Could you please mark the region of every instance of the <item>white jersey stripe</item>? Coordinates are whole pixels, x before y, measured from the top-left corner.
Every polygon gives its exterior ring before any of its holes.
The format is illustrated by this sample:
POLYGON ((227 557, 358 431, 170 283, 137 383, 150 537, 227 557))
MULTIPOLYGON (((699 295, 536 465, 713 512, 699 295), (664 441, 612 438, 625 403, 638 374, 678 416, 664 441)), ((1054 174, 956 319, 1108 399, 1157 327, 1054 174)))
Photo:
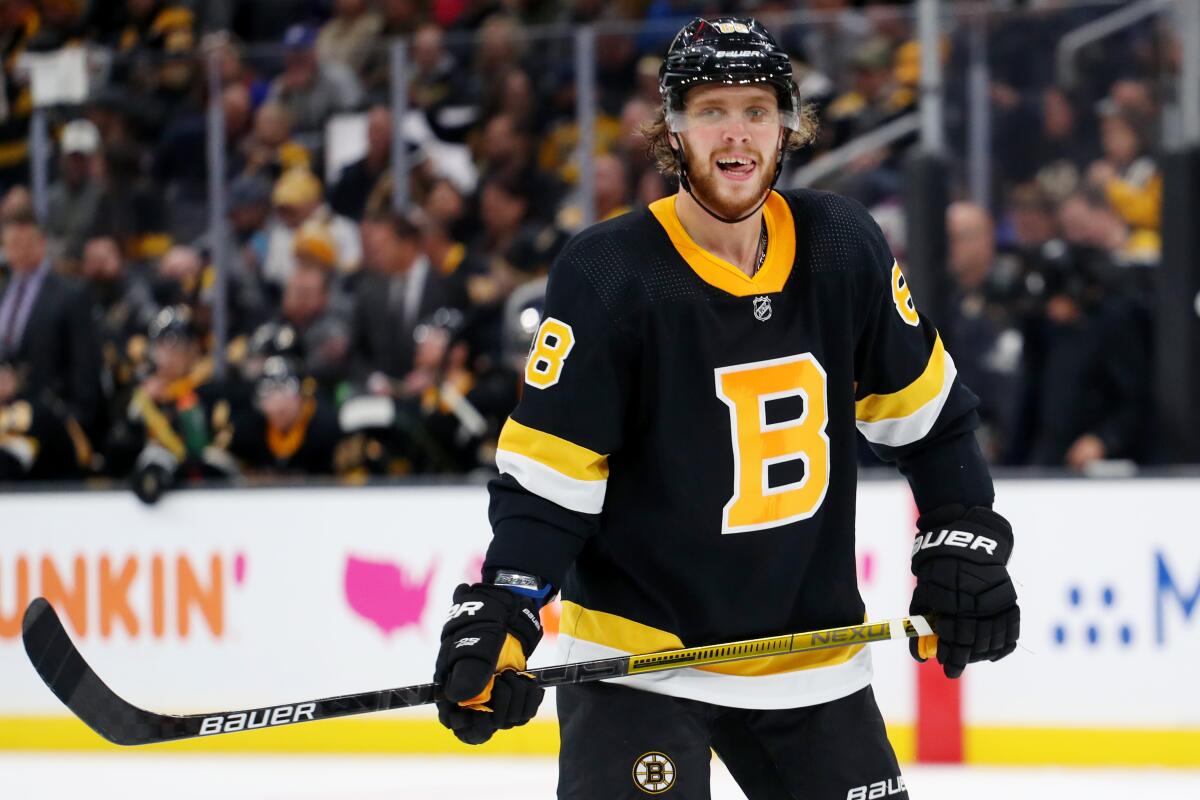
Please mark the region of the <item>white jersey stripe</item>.
POLYGON ((496 463, 500 473, 511 475, 528 491, 567 509, 587 514, 599 514, 602 509, 606 492, 607 480, 583 480, 566 475, 530 457, 508 450, 498 449, 496 453, 496 463))
POLYGON ((929 433, 937 420, 948 397, 957 373, 952 357, 946 351, 944 359, 943 381, 939 393, 908 416, 899 418, 878 420, 873 422, 856 421, 858 429, 869 442, 880 445, 898 447, 910 444, 919 440, 929 433))

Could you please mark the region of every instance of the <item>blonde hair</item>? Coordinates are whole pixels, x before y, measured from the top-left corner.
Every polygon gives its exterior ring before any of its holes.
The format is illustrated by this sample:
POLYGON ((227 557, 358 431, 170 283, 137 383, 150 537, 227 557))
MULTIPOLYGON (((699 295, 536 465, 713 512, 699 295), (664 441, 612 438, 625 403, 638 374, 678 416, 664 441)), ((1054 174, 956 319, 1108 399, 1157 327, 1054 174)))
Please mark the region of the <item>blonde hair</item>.
MULTIPOLYGON (((679 159, 671 137, 663 109, 660 107, 654 119, 647 123, 643 123, 640 130, 646 142, 647 151, 659 172, 667 176, 678 177, 680 169, 679 159)), ((787 129, 784 138, 782 148, 784 154, 800 150, 815 140, 819 125, 816 114, 815 107, 810 104, 803 104, 799 110, 800 130, 787 129)))

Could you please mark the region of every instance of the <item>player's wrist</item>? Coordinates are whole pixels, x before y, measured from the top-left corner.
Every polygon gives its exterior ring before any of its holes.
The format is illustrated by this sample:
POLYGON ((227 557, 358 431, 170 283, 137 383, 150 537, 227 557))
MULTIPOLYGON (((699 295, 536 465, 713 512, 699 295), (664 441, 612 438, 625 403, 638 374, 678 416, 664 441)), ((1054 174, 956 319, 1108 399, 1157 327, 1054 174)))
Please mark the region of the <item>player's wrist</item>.
POLYGON ((516 570, 505 569, 489 570, 484 577, 484 583, 509 591, 520 597, 530 600, 539 608, 547 603, 554 596, 556 589, 552 584, 536 575, 516 570))

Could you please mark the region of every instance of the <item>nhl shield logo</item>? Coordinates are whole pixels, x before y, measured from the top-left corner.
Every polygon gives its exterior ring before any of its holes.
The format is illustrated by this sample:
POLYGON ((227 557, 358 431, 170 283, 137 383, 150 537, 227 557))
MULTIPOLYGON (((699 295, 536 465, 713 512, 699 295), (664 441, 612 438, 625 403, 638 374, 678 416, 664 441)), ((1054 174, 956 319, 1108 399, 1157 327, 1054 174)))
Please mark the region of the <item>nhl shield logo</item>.
POLYGON ((765 321, 771 318, 772 314, 772 308, 770 296, 758 296, 753 299, 753 309, 754 317, 760 321, 765 321))
POLYGON ((676 769, 672 759, 660 752, 649 752, 636 759, 633 770, 633 781, 640 790, 648 794, 662 794, 668 790, 674 785, 676 777, 676 769))

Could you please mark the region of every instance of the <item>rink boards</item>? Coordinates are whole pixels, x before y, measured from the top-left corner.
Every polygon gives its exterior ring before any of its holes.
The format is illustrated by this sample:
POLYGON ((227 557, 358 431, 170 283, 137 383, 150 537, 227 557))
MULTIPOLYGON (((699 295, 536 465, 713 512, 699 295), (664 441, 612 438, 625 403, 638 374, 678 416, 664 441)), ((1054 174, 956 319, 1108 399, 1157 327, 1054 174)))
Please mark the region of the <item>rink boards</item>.
MULTIPOLYGON (((86 749, 111 747, 67 716, 27 663, 19 641, 20 615, 29 598, 43 593, 56 604, 85 657, 117 692, 148 709, 181 713, 267 705, 428 681, 448 599, 455 584, 475 579, 488 541, 486 490, 478 486, 201 490, 170 495, 151 509, 124 492, 6 494, 0 505, 0 749, 86 749)), ((919 754, 922 731, 944 738, 945 715, 935 725, 928 710, 951 707, 961 693, 961 758, 971 763, 1164 764, 1200 766, 1200 694, 1194 678, 1200 658, 1200 533, 1193 519, 1200 479, 1000 481, 997 508, 1012 520, 1018 541, 1011 565, 1023 606, 1023 647, 1003 662, 972 667, 959 686, 917 681, 917 669, 901 643, 872 644, 876 692, 898 752, 908 760, 919 754)), ((443 753, 464 749, 432 717, 431 708, 221 737, 176 747, 217 750, 443 753)), ((911 584, 908 563, 914 513, 908 488, 899 480, 870 480, 860 486, 857 544, 860 584, 872 619, 906 613, 911 584)), ((550 753, 556 745, 551 701, 535 724, 497 738, 482 751, 496 753, 550 753)), ((535 656, 535 665, 556 662, 553 633, 535 656)))

